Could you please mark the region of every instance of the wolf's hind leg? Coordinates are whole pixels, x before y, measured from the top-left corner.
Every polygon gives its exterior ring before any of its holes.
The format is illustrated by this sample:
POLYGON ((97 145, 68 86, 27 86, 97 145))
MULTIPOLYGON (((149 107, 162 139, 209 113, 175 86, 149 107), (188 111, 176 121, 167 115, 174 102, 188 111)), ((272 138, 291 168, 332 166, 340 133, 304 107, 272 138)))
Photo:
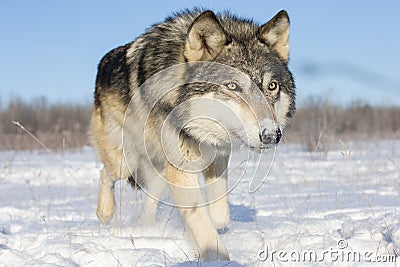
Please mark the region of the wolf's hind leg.
POLYGON ((108 174, 104 167, 100 172, 100 184, 98 196, 98 201, 97 208, 96 212, 97 216, 102 224, 108 224, 111 219, 113 215, 115 206, 114 189, 115 180, 108 174))
POLYGON ((211 218, 216 228, 219 229, 225 228, 230 222, 230 214, 228 202, 227 185, 227 173, 228 157, 217 157, 213 163, 204 170, 204 174, 207 186, 207 199, 209 203, 208 208, 211 218))
POLYGON ((187 230, 199 249, 200 255, 200 259, 205 261, 224 260, 229 260, 229 255, 219 236, 209 215, 206 206, 198 206, 205 203, 201 190, 197 174, 191 173, 186 173, 178 169, 171 165, 167 167, 166 175, 170 183, 170 189, 172 197, 179 211, 183 218, 187 230))

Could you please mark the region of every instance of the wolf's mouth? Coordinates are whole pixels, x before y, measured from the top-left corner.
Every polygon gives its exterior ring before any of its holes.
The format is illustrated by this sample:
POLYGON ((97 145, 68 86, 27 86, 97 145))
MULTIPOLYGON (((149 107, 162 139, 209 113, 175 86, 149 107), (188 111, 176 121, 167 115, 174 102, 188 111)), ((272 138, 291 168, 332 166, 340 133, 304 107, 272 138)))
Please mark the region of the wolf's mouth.
POLYGON ((251 146, 247 146, 251 149, 249 150, 260 153, 268 152, 269 151, 277 146, 277 144, 269 144, 267 145, 263 144, 258 147, 251 146))
POLYGON ((273 148, 277 146, 279 144, 262 144, 259 149, 259 152, 263 152, 268 151, 268 150, 273 148))
POLYGON ((243 138, 239 135, 235 134, 235 138, 239 144, 249 148, 251 151, 260 152, 265 152, 277 146, 279 144, 270 143, 272 144, 266 144, 261 142, 257 145, 254 145, 250 144, 249 140, 243 140, 243 138))

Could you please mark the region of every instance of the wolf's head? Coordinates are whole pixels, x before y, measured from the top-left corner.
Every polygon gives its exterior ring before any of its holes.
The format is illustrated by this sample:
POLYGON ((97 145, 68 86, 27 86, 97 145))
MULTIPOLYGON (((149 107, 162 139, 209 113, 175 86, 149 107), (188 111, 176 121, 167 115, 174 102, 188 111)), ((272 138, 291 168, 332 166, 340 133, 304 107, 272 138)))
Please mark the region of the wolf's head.
POLYGON ((295 86, 293 78, 287 66, 289 57, 289 17, 285 11, 281 11, 268 22, 260 27, 248 20, 239 19, 229 14, 224 14, 217 16, 212 11, 205 11, 197 16, 188 29, 184 51, 184 56, 187 62, 218 63, 225 67, 203 67, 199 74, 207 77, 207 83, 192 83, 186 86, 185 102, 182 109, 193 118, 187 122, 184 128, 187 134, 199 140, 208 139, 217 144, 233 138, 241 141, 251 147, 259 149, 278 143, 282 137, 282 132, 295 111, 295 86), (242 124, 242 128, 234 122, 227 110, 231 111, 242 124), (208 109, 213 118, 209 119, 202 115, 208 109), (199 101, 187 101, 195 99, 199 101))

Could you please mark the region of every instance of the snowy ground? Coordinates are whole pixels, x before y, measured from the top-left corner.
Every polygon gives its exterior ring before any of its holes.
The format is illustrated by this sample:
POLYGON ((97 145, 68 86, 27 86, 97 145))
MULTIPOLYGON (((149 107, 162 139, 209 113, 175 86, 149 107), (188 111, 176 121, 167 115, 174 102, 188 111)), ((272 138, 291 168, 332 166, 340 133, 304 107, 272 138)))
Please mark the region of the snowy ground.
MULTIPOLYGON (((400 141, 382 141, 378 143, 365 143, 347 144, 326 155, 306 152, 298 145, 280 145, 270 176, 256 193, 248 193, 248 181, 241 180, 230 195, 231 221, 229 228, 220 234, 229 251, 232 262, 215 262, 211 266, 268 266, 274 264, 329 266, 339 263, 345 266, 356 265, 358 261, 384 262, 390 266, 399 265, 400 257, 394 258, 400 251, 400 141)), ((87 148, 80 151, 54 154, 41 151, 33 152, 0 152, 0 266, 199 266, 195 260, 196 254, 184 231, 184 227, 176 209, 166 205, 159 205, 157 224, 144 226, 138 223, 138 214, 142 207, 144 196, 142 192, 134 191, 126 182, 118 183, 116 188, 117 206, 116 213, 109 226, 101 225, 95 215, 97 197, 98 173, 101 165, 91 149, 87 148)), ((233 162, 231 168, 237 163, 233 162)))

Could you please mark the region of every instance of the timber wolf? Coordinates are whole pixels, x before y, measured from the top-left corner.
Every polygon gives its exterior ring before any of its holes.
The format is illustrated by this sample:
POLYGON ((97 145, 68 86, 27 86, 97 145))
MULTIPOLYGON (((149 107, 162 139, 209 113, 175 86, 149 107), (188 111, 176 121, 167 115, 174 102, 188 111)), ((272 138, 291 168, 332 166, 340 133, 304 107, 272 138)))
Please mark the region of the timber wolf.
POLYGON ((229 13, 216 13, 194 9, 175 14, 164 21, 154 25, 134 41, 114 49, 105 55, 99 64, 96 80, 95 97, 90 129, 92 141, 104 166, 100 173, 100 185, 98 198, 97 215, 102 224, 108 224, 113 215, 115 203, 114 196, 114 182, 120 179, 127 179, 137 187, 146 190, 148 195, 142 217, 146 223, 154 219, 158 201, 166 186, 183 219, 187 230, 200 254, 200 259, 205 261, 229 259, 228 251, 218 235, 217 229, 226 227, 230 220, 227 191, 227 166, 232 143, 240 143, 255 151, 262 151, 279 143, 284 130, 295 110, 295 84, 291 73, 288 68, 289 52, 289 18, 286 11, 281 11, 265 24, 259 25, 248 19, 243 19, 229 13), (204 175, 207 192, 203 195, 198 177, 204 175))

